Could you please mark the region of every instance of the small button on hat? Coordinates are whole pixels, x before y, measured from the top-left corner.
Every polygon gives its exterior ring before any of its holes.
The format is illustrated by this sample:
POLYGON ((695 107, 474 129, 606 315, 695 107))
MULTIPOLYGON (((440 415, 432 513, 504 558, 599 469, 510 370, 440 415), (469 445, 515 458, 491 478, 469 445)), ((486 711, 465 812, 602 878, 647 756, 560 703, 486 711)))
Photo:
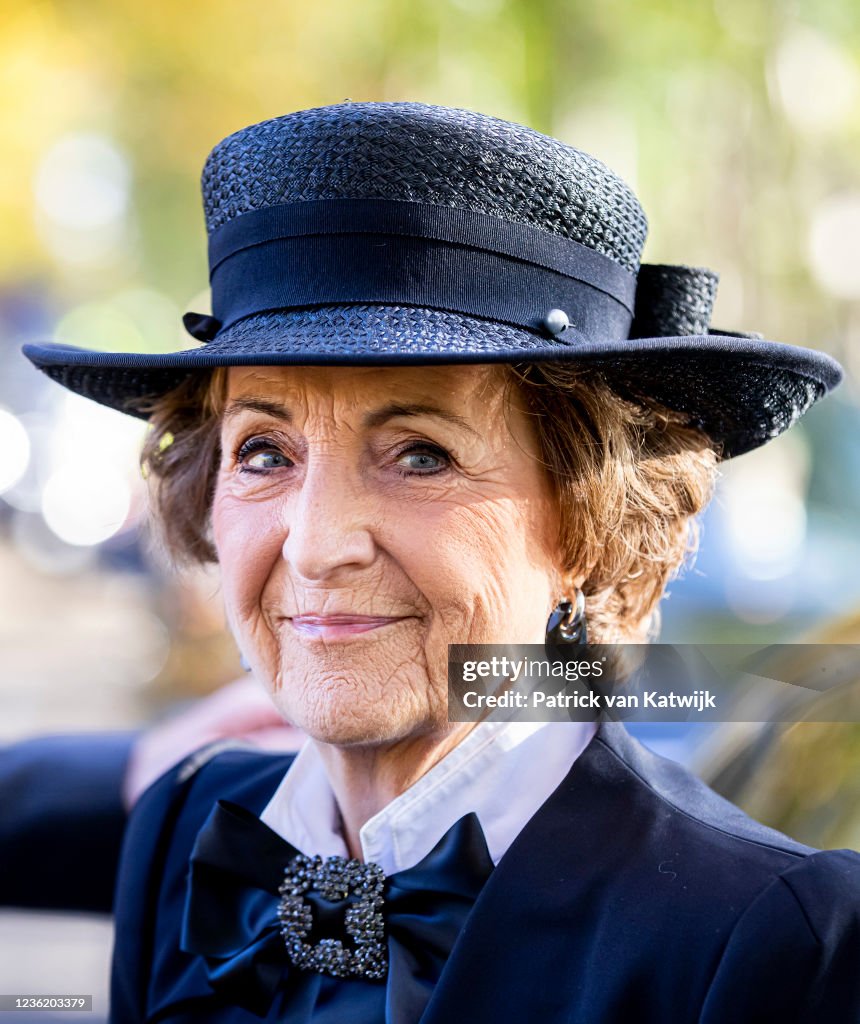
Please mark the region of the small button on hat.
POLYGON ((551 309, 543 319, 542 324, 550 335, 557 336, 566 330, 570 325, 570 321, 567 315, 563 310, 557 309, 551 309))
POLYGON ((170 354, 109 353, 64 345, 28 344, 23 351, 40 370, 73 391, 133 415, 146 416, 141 400, 160 396, 193 374, 218 366, 299 364, 380 365, 420 363, 565 361, 596 369, 624 396, 646 395, 685 414, 722 446, 724 458, 748 451, 782 432, 841 379, 841 366, 821 352, 710 327, 718 275, 704 268, 640 264, 648 223, 633 191, 599 160, 573 147, 523 126, 474 112, 410 102, 345 103, 283 115, 242 129, 217 144, 205 162, 202 178, 212 300, 212 313, 186 313, 183 323, 200 345, 170 354))

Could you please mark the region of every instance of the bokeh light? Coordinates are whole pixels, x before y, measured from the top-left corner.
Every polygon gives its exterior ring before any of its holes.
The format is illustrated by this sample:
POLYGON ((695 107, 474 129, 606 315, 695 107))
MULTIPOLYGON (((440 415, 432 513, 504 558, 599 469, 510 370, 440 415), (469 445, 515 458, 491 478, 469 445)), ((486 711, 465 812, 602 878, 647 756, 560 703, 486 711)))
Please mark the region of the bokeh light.
POLYGON ((57 141, 43 158, 35 179, 36 200, 43 213, 59 226, 80 230, 99 228, 119 220, 125 215, 129 199, 130 172, 127 162, 112 142, 102 135, 80 133, 68 135, 57 141))
POLYGON ((42 512, 46 522, 59 538, 72 545, 95 545, 107 539, 119 531, 125 522, 131 503, 130 489, 123 475, 110 467, 103 467, 97 464, 70 465, 58 470, 50 476, 44 488, 42 498, 42 512))
POLYGON ((8 490, 22 478, 28 466, 30 457, 30 442, 26 430, 20 420, 8 410, 0 407, 0 494, 8 490))
POLYGON ((115 534, 126 525, 135 501, 143 492, 143 485, 135 463, 145 428, 144 423, 70 393, 65 393, 57 408, 51 428, 49 447, 42 453, 46 474, 42 485, 40 505, 45 521, 59 538, 72 545, 91 545, 100 543, 115 534))
POLYGON ((851 300, 860 298, 860 190, 852 190, 828 197, 813 210, 808 242, 810 266, 816 278, 827 291, 837 297, 851 300))
POLYGON ((726 560, 724 591, 726 602, 742 621, 759 624, 776 621, 790 611, 797 596, 798 575, 807 542, 806 492, 809 472, 809 454, 799 434, 787 433, 771 444, 749 453, 729 466, 721 482, 718 499, 722 520, 726 560))
POLYGON ((74 266, 95 267, 113 261, 124 249, 128 239, 128 213, 131 175, 128 161, 109 138, 94 133, 72 133, 57 140, 44 156, 35 174, 36 223, 43 240, 57 261, 74 266))
POLYGON ((855 113, 860 94, 860 70, 856 61, 837 40, 822 33, 808 24, 791 27, 776 48, 771 68, 774 90, 785 114, 796 128, 808 134, 819 135, 841 128, 855 113))

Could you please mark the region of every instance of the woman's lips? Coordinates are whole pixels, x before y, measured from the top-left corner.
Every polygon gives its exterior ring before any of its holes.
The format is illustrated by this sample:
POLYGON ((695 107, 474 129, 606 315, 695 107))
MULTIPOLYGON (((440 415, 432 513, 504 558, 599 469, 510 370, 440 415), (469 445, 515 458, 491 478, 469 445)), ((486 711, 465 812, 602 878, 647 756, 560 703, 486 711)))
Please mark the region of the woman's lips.
POLYGON ((303 615, 293 617, 289 620, 298 633, 304 636, 329 640, 344 638, 369 631, 402 620, 403 616, 397 617, 339 614, 327 616, 303 615))

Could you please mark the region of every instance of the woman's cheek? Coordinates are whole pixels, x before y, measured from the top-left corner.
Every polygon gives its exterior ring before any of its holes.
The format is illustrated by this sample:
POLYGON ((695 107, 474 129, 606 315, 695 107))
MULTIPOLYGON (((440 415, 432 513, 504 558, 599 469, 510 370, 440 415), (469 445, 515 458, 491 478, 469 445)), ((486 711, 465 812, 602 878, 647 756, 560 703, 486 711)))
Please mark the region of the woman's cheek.
POLYGON ((551 587, 548 577, 551 565, 540 555, 542 538, 537 536, 524 507, 509 501, 488 501, 463 507, 447 517, 446 528, 435 533, 434 564, 428 575, 446 597, 436 604, 449 643, 467 643, 540 642, 541 632, 535 625, 542 617, 551 587))
POLYGON ((425 528, 410 534, 433 538, 420 564, 407 562, 412 580, 427 597, 434 613, 435 629, 444 631, 446 643, 487 642, 489 619, 503 607, 499 576, 503 576, 507 549, 511 543, 497 510, 486 503, 482 505, 450 507, 431 524, 423 524, 425 528))
POLYGON ((232 613, 242 619, 259 612, 262 591, 281 553, 284 538, 279 536, 277 515, 270 505, 243 501, 228 494, 216 499, 213 509, 213 536, 219 560, 224 594, 232 613))

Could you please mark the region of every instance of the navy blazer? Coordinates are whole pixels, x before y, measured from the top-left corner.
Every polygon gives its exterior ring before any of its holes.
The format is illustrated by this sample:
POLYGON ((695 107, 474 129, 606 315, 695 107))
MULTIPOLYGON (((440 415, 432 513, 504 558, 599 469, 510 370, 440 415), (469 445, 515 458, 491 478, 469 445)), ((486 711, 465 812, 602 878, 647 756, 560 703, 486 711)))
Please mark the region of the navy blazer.
MULTIPOLYGON (((647 750, 618 722, 604 722, 563 781, 517 837, 480 892, 421 1020, 422 1024, 762 1024, 840 1024, 860 1021, 860 854, 848 850, 816 851, 754 821, 679 765, 647 750)), ((178 767, 153 784, 132 812, 124 843, 115 904, 116 936, 112 977, 112 1020, 117 1024, 136 1022, 252 1022, 261 1019, 222 1002, 209 986, 201 959, 181 951, 179 941, 189 859, 194 840, 217 799, 226 797, 259 815, 291 762, 290 755, 235 751, 217 754, 196 770, 178 767)))
POLYGON ((137 731, 43 736, 0 747, 0 906, 110 912, 126 814, 121 797, 121 785, 137 731))

